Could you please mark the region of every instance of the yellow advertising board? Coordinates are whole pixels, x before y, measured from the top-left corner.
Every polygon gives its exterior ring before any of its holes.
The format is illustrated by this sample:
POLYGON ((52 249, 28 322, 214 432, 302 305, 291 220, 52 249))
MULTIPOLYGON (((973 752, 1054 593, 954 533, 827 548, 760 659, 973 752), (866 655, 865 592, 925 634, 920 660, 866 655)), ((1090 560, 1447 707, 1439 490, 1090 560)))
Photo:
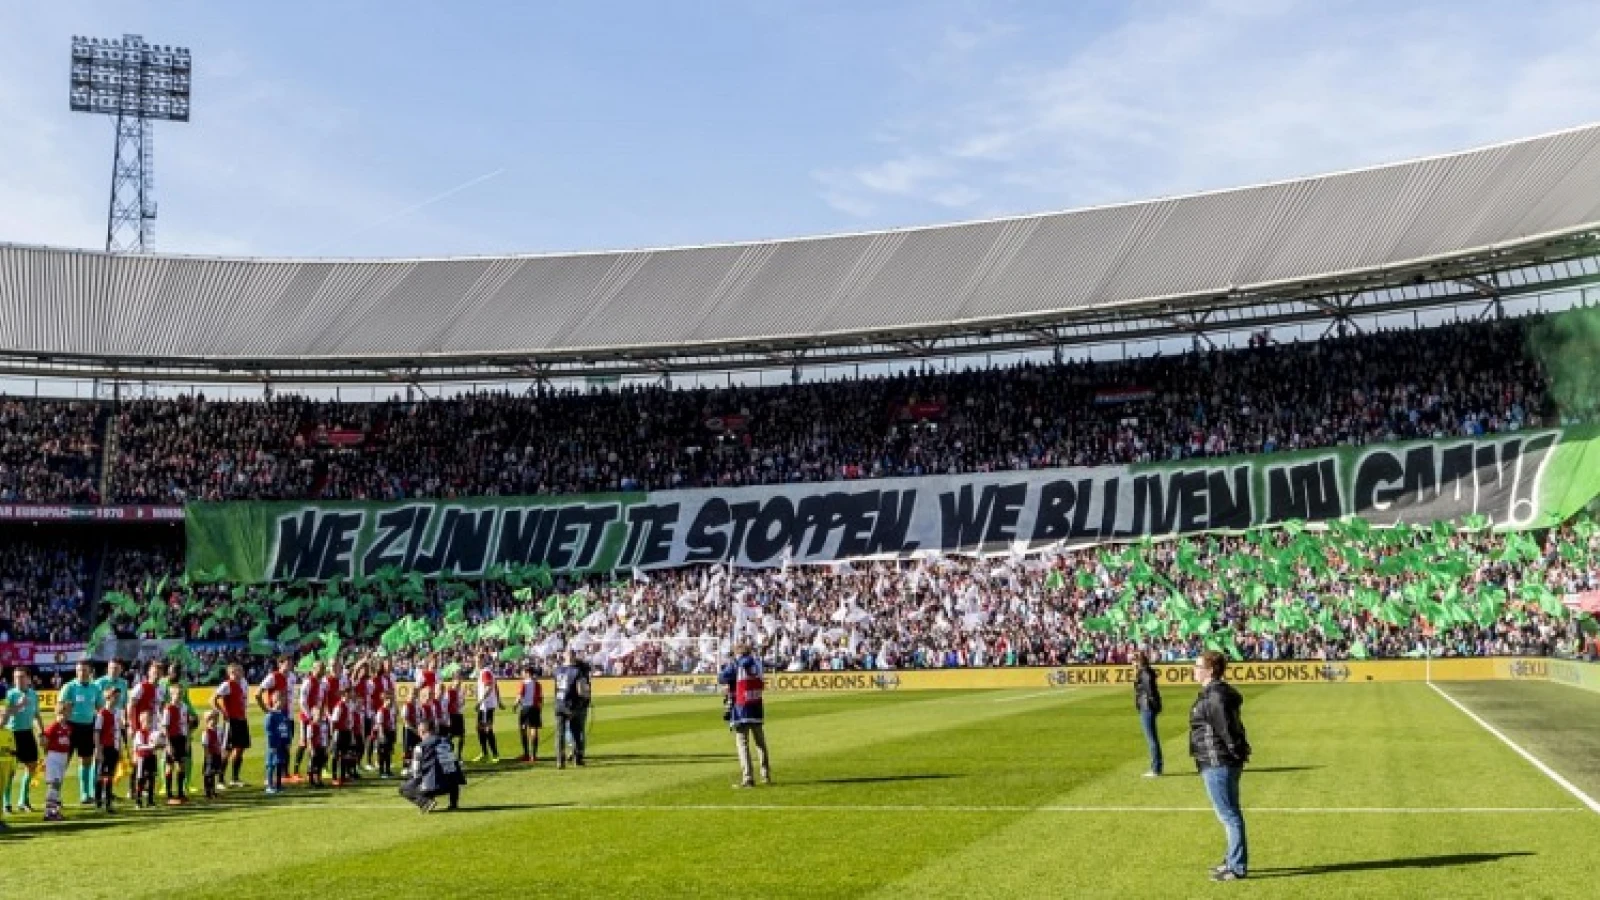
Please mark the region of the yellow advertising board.
POLYGON ((1548 680, 1600 693, 1600 663, 1592 663, 1569 660, 1539 660, 1545 667, 1548 680))
MULTIPOLYGON (((806 692, 838 693, 956 689, 998 689, 1132 686, 1132 666, 1067 666, 1018 668, 771 673, 766 678, 766 690, 777 693, 806 692)), ((1542 660, 1477 659, 1408 660, 1331 662, 1309 661, 1253 662, 1230 665, 1228 679, 1241 684, 1275 684, 1395 682, 1450 681, 1542 678, 1542 660)), ((709 694, 721 692, 714 675, 666 675, 595 679, 595 695, 709 694)), ((1192 668, 1189 664, 1162 664, 1155 667, 1162 682, 1170 684, 1194 684, 1192 668)))
MULTIPOLYGON (((1348 684, 1440 681, 1553 681, 1600 692, 1600 664, 1541 658, 1457 658, 1327 662, 1315 661, 1246 662, 1229 665, 1228 679, 1238 684, 1348 684)), ((863 693, 892 691, 1132 687, 1132 666, 1076 665, 1059 667, 799 672, 768 672, 765 689, 773 693, 863 693)), ((715 695, 723 691, 713 674, 636 677, 596 677, 592 683, 594 696, 715 695)), ((1162 683, 1180 685, 1195 683, 1190 664, 1157 664, 1155 668, 1162 683)), ((190 688, 190 700, 199 710, 210 707, 214 687, 190 688)), ((506 678, 499 683, 503 707, 513 704, 520 681, 506 678)), ((47 712, 54 708, 56 691, 39 691, 41 710, 47 712)), ((468 708, 476 705, 476 683, 469 680, 463 684, 468 708)), ((408 682, 396 686, 401 703, 409 697, 413 686, 408 682)), ((553 697, 553 683, 544 679, 544 696, 553 697)))

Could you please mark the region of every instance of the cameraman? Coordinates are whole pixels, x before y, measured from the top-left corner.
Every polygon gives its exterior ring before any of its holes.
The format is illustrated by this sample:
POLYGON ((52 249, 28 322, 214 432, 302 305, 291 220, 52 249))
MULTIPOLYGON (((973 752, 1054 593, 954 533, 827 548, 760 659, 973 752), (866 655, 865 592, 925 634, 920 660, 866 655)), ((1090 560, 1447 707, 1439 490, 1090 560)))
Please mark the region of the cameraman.
POLYGON ((589 710, 592 690, 589 663, 577 658, 575 651, 569 648, 563 652, 563 664, 557 668, 554 678, 556 710, 558 769, 564 769, 567 761, 567 742, 571 741, 573 762, 578 766, 585 766, 586 736, 586 722, 589 710))
POLYGON ((458 810, 460 788, 466 784, 465 773, 448 740, 438 735, 432 722, 424 721, 417 728, 422 739, 414 751, 411 763, 411 777, 399 787, 399 793, 417 806, 425 814, 431 812, 437 807, 438 797, 448 795, 448 810, 458 810))
POLYGON ((771 784, 769 756, 764 734, 763 667, 761 660, 753 654, 749 641, 741 641, 734 647, 735 657, 721 672, 718 680, 725 688, 725 717, 734 733, 741 770, 741 781, 733 787, 737 789, 754 787, 749 745, 752 737, 760 756, 760 771, 763 784, 771 784))

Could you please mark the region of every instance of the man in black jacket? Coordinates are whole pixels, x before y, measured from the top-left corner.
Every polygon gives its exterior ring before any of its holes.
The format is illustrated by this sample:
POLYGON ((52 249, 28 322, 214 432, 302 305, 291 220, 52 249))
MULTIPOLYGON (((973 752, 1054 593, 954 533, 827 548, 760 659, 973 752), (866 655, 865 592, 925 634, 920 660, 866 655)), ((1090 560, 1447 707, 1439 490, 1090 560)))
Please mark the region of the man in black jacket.
POLYGON ((1136 705, 1147 742, 1150 758, 1150 767, 1144 777, 1159 777, 1163 771, 1163 753, 1156 719, 1162 710, 1162 703, 1156 671, 1152 668, 1147 652, 1139 651, 1135 658, 1135 685, 1136 705))
POLYGON ((563 652, 563 664, 557 668, 554 676, 557 735, 557 769, 565 769, 568 757, 568 743, 570 739, 572 761, 578 766, 584 766, 587 744, 586 728, 591 699, 590 667, 569 648, 563 652))
POLYGON ((1194 673, 1202 688, 1190 714, 1190 751, 1227 838, 1227 854, 1224 863, 1211 871, 1214 881, 1231 881, 1245 878, 1248 870, 1248 850, 1245 825, 1239 799, 1240 776, 1252 753, 1240 715, 1243 698, 1225 679, 1226 659, 1217 651, 1207 651, 1196 661, 1194 673))

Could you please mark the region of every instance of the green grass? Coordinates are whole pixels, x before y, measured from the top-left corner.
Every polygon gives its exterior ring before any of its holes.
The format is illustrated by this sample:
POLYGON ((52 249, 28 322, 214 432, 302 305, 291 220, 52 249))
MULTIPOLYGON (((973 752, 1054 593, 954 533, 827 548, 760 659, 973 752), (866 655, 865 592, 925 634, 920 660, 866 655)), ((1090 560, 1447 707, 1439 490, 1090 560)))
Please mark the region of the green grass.
MULTIPOLYGON (((68 806, 69 822, 51 825, 20 816, 0 842, 0 872, 32 896, 143 898, 336 897, 569 895, 598 897, 795 896, 1131 897, 1592 896, 1593 874, 1580 865, 1600 848, 1600 818, 1423 684, 1246 687, 1246 717, 1258 755, 1243 788, 1252 843, 1252 879, 1235 885, 1210 885, 1203 873, 1222 853, 1222 834, 1185 757, 1182 695, 1162 722, 1170 777, 1147 781, 1142 740, 1126 693, 1094 690, 779 696, 768 707, 776 786, 736 793, 732 743, 712 696, 602 699, 595 724, 591 766, 559 772, 548 766, 474 769, 463 812, 422 817, 393 794, 393 782, 267 799, 256 788, 230 793, 222 803, 106 816, 68 806), (64 860, 103 860, 107 881, 85 883, 62 866, 64 860), (1468 808, 1519 808, 1516 812, 1457 811, 1468 808)), ((1600 794, 1600 697, 1557 685, 1484 683, 1447 686, 1448 691, 1591 794, 1600 794)), ((501 728, 502 749, 515 746, 510 728, 501 728)), ((260 785, 259 752, 247 780, 260 785)))

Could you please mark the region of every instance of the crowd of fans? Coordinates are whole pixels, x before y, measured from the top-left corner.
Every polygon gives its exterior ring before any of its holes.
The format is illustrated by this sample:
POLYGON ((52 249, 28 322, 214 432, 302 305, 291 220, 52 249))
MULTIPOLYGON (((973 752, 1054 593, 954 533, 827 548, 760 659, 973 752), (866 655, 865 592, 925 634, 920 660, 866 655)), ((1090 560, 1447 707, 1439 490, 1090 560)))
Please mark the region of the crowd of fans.
POLYGON ((89 401, 21 400, 0 395, 0 503, 68 503, 95 504, 100 502, 99 482, 101 463, 99 440, 99 405, 89 401))
POLYGON ((352 404, 285 398, 260 402, 215 402, 202 397, 127 402, 118 411, 112 494, 117 503, 178 503, 193 499, 385 499, 705 487, 1124 463, 1511 430, 1555 422, 1541 368, 1525 355, 1525 319, 1372 334, 1307 344, 1275 345, 1110 363, 1065 363, 762 387, 679 390, 657 387, 589 392, 486 393, 448 399, 352 404))
MULTIPOLYGON (((1441 656, 1580 655, 1588 650, 1578 622, 1520 598, 1521 583, 1532 580, 1561 597, 1600 589, 1600 538, 1581 538, 1566 529, 1544 534, 1536 562, 1500 562, 1505 537, 1485 533, 1457 535, 1451 545, 1476 563, 1457 583, 1466 597, 1485 587, 1504 589, 1510 599, 1493 622, 1431 628, 1421 617, 1395 624, 1341 600, 1364 588, 1392 598, 1425 578, 1423 571, 1377 575, 1329 552, 1329 570, 1298 569, 1296 587, 1249 596, 1242 581, 1226 577, 1227 559, 1271 557, 1293 539, 1284 531, 1258 543, 1239 536, 1192 544, 1156 544, 1139 552, 1152 573, 1143 582, 1096 549, 1024 558, 940 558, 757 570, 698 567, 556 583, 521 594, 502 581, 428 582, 419 596, 373 601, 371 589, 345 582, 338 591, 350 603, 363 603, 363 618, 418 616, 438 632, 450 601, 463 597, 467 624, 477 625, 516 611, 541 619, 552 596, 581 597, 581 611, 520 640, 484 640, 450 647, 444 655, 470 668, 484 655, 500 658, 508 675, 525 658, 547 665, 568 644, 582 651, 603 673, 638 675, 709 673, 722 660, 734 635, 752 638, 775 664, 793 671, 1123 663, 1138 646, 1165 660, 1191 659, 1206 647, 1205 638, 1166 622, 1157 634, 1093 624, 1116 604, 1126 606, 1135 625, 1161 615, 1172 585, 1196 605, 1248 660, 1336 660, 1397 657, 1428 652, 1441 656), (1274 605, 1283 599, 1304 608, 1313 621, 1328 609, 1334 624, 1289 629, 1272 623, 1274 605), (1584 547, 1581 561, 1556 552, 1560 542, 1584 547)), ((110 564, 110 581, 141 600, 153 590, 184 637, 235 643, 217 659, 250 657, 244 642, 257 621, 236 609, 253 603, 266 610, 271 636, 292 626, 310 642, 321 625, 307 604, 295 617, 279 618, 270 609, 284 598, 324 596, 325 586, 177 587, 180 555, 143 551, 110 564), (202 624, 223 606, 235 610, 202 634, 202 624)), ((358 656, 379 649, 372 635, 348 641, 345 652, 358 656)), ((135 615, 112 619, 119 637, 140 636, 135 615)), ((419 659, 406 649, 391 655, 398 671, 407 672, 419 659)))
POLYGON ((86 592, 91 585, 91 569, 89 559, 77 542, 66 539, 23 539, 8 531, 0 534, 0 642, 13 641, 58 643, 82 640, 86 630, 86 592))
MULTIPOLYGON (((110 403, 0 400, 0 502, 97 502, 102 438, 112 441, 110 502, 166 504, 196 499, 385 499, 704 487, 1137 462, 1513 430, 1559 424, 1542 369, 1524 351, 1530 318, 1371 334, 1287 346, 1252 340, 1250 348, 1131 360, 928 373, 771 387, 676 390, 660 387, 591 392, 555 391, 351 404, 287 397, 260 402, 215 402, 201 396, 110 403)), ((807 668, 1065 663, 1119 659, 1128 642, 1080 626, 1096 615, 1099 593, 1080 587, 1047 591, 1039 560, 1002 567, 953 560, 718 575, 721 597, 756 597, 767 644, 786 664, 807 668)), ((595 581, 583 586, 605 617, 566 629, 562 636, 592 642, 613 671, 676 673, 709 664, 704 645, 730 633, 730 605, 685 601, 707 593, 708 569, 653 574, 649 583, 595 581)), ((238 643, 258 624, 244 615, 215 616, 237 599, 231 586, 180 587, 182 545, 172 538, 109 542, 100 588, 166 604, 173 636, 238 643)), ((83 635, 88 556, 80 547, 22 543, 0 549, 0 623, 15 640, 83 635)), ((1450 634, 1451 653, 1552 652, 1569 638, 1536 610, 1525 620, 1450 634)), ((1300 633, 1242 636, 1240 651, 1262 658, 1340 656, 1350 645, 1300 633)), ((513 609, 537 613, 543 597, 516 599, 510 586, 485 581, 471 589, 475 622, 513 609)), ((1372 656, 1411 652, 1419 634, 1393 629, 1369 633, 1372 656)), ((1167 656, 1192 653, 1194 639, 1168 636, 1155 641, 1167 656)), ((447 595, 429 584, 423 614, 438 616, 447 595)), ((1229 600, 1216 613, 1229 624, 1254 613, 1229 600)), ((1553 570, 1551 576, 1593 587, 1594 573, 1553 570)), ((1069 554, 1055 564, 1076 573, 1091 557, 1069 554)), ((117 632, 132 637, 142 623, 118 618, 117 632)), ((1114 573, 1100 572, 1104 592, 1121 592, 1114 573)), ((1488 568, 1473 577, 1502 581, 1514 575, 1488 568)))

